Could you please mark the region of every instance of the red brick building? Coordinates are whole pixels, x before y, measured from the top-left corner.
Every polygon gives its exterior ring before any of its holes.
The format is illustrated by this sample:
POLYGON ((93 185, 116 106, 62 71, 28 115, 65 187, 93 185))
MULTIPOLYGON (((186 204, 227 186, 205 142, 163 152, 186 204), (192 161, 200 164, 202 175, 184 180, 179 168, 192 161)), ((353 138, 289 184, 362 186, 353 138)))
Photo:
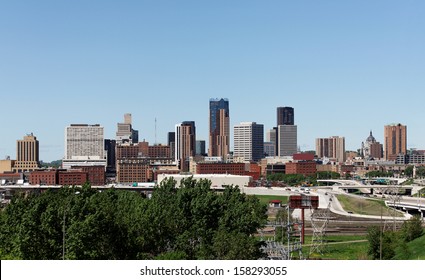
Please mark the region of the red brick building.
POLYGON ((150 168, 149 162, 145 159, 121 159, 117 161, 117 182, 122 183, 145 182, 149 182, 150 174, 149 170, 150 168))
POLYGON ((34 171, 30 173, 30 176, 29 181, 30 185, 57 185, 58 183, 58 171, 56 170, 42 170, 38 171, 34 171))
POLYGON ((203 162, 201 163, 197 163, 196 168, 196 174, 221 174, 242 175, 240 176, 246 175, 247 171, 245 165, 245 163, 207 163, 203 162))
POLYGON ((88 180, 92 186, 104 186, 105 184, 106 179, 105 174, 105 167, 103 166, 73 166, 72 169, 82 170, 82 171, 87 173, 88 177, 88 180))
POLYGON ((79 186, 85 184, 88 180, 88 173, 81 170, 70 170, 66 171, 59 171, 58 174, 58 184, 64 186, 71 186, 75 185, 79 186))
POLYGON ((286 163, 286 168, 285 173, 288 174, 301 174, 306 176, 315 175, 317 171, 316 168, 316 162, 312 161, 301 161, 299 162, 292 162, 286 163))
POLYGON ((148 149, 148 156, 151 158, 171 158, 171 151, 170 146, 162 145, 155 145, 153 146, 149 146, 148 149))

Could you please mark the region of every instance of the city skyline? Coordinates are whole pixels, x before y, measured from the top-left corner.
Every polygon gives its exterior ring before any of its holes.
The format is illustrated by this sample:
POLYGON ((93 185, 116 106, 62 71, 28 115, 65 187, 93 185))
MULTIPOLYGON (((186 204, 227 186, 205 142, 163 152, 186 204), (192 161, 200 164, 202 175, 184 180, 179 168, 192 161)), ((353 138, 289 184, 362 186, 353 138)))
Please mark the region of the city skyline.
POLYGON ((300 150, 315 150, 315 138, 334 136, 346 137, 346 150, 358 150, 372 129, 377 141, 384 144, 384 125, 400 123, 408 127, 407 148, 425 149, 425 132, 420 124, 425 115, 423 108, 425 86, 421 81, 425 73, 424 38, 422 27, 425 21, 421 14, 425 7, 422 1, 399 2, 385 1, 340 3, 320 1, 299 1, 292 3, 281 1, 256 2, 244 1, 201 3, 194 1, 128 1, 119 5, 100 1, 61 3, 22 1, 5 3, 0 12, 0 31, 2 35, 0 72, 1 120, 0 158, 16 158, 16 141, 33 132, 40 144, 40 160, 47 161, 62 159, 65 153, 63 129, 70 124, 84 123, 104 125, 106 139, 115 139, 116 127, 125 113, 131 113, 133 128, 139 131, 139 141, 159 142, 167 144, 167 133, 174 130, 175 125, 184 121, 196 121, 197 139, 208 141, 208 99, 221 97, 229 99, 231 114, 230 118, 231 146, 233 151, 233 127, 242 122, 256 122, 264 125, 265 132, 276 126, 276 107, 291 107, 295 110, 300 150))

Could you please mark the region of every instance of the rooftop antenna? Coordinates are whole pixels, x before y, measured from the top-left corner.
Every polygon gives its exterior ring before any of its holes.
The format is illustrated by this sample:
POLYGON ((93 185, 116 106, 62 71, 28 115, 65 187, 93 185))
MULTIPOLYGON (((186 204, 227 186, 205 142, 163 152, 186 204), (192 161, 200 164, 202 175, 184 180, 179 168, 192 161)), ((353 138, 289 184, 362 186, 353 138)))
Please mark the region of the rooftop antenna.
POLYGON ((155 145, 157 145, 157 120, 155 116, 155 145))

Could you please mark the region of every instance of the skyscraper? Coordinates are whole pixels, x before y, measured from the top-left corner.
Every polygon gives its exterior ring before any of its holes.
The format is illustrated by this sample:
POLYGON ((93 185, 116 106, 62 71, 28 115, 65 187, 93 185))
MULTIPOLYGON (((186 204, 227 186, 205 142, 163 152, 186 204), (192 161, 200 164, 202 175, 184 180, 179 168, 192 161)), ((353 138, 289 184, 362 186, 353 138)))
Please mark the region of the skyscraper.
POLYGON ((235 125, 234 130, 234 156, 238 156, 243 157, 247 161, 258 161, 264 157, 264 127, 262 124, 258 124, 254 122, 244 122, 239 125, 235 125))
POLYGON ((15 172, 19 172, 34 171, 40 167, 39 160, 39 142, 35 136, 32 133, 24 136, 23 140, 17 140, 17 158, 13 169, 15 172))
POLYGON ((209 113, 210 111, 209 120, 209 148, 208 155, 214 157, 221 157, 225 158, 229 154, 230 150, 230 126, 229 107, 229 103, 228 99, 222 99, 210 99, 209 104, 209 113))
MULTIPOLYGON (((279 156, 291 156, 295 153, 297 153, 297 128, 294 121, 294 108, 290 107, 277 107, 277 128, 275 129, 276 133, 276 154, 279 156), (285 147, 280 146, 284 145, 285 147)), ((272 142, 272 140, 269 141, 272 142)))
POLYGON ((74 166, 97 165, 101 165, 106 167, 107 163, 105 153, 104 132, 104 128, 98 124, 93 125, 83 124, 72 124, 65 128, 65 155, 62 163, 63 167, 68 169, 74 166))
POLYGON ((267 155, 272 157, 277 156, 277 146, 278 148, 277 141, 277 127, 275 127, 266 132, 266 142, 272 144, 267 144, 269 148, 267 150, 267 155), (273 149, 270 148, 270 145, 274 145, 273 149))
POLYGON ((277 125, 293 125, 295 124, 294 119, 294 108, 290 107, 278 107, 277 110, 277 125))
POLYGON ((124 115, 124 123, 118 123, 117 126, 116 139, 116 143, 119 145, 125 143, 138 143, 138 131, 133 129, 132 126, 132 115, 128 113, 124 115))
POLYGON ((196 148, 196 133, 195 122, 191 121, 186 121, 176 125, 175 161, 179 164, 180 170, 185 171, 189 171, 189 158, 195 156, 196 148))
POLYGON ((385 149, 385 159, 391 161, 396 159, 399 154, 403 154, 406 155, 407 149, 407 126, 403 125, 399 123, 400 124, 391 124, 384 127, 385 149))
POLYGON ((297 153, 298 149, 297 144, 297 126, 295 125, 279 125, 277 131, 277 144, 278 148, 277 153, 279 157, 288 156, 292 156, 292 155, 297 153))
POLYGON ((197 140, 196 143, 196 155, 199 155, 204 156, 206 151, 206 145, 205 140, 197 140))
POLYGON ((175 146, 176 133, 174 132, 168 132, 167 143, 170 148, 171 158, 175 158, 175 146))
POLYGON ((317 138, 316 141, 316 153, 319 158, 323 158, 325 157, 336 160, 336 161, 340 163, 344 163, 346 158, 345 153, 345 138, 343 137, 333 136, 334 137, 326 138, 317 138))

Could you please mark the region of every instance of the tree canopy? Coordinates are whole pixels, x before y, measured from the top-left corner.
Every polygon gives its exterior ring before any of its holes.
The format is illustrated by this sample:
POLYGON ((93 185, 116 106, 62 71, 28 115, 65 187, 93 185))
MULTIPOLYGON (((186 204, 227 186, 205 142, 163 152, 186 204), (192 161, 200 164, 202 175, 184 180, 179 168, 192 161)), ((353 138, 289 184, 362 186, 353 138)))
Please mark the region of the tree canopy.
POLYGON ((238 187, 228 186, 221 194, 210 190, 210 182, 206 180, 195 181, 193 178, 183 179, 178 189, 172 179, 164 181, 156 187, 150 199, 135 192, 113 189, 109 189, 101 192, 86 186, 82 188, 66 187, 41 193, 22 194, 15 196, 11 203, 0 214, 0 252, 2 259, 34 259, 47 260, 63 258, 85 260, 101 259, 108 260, 155 259, 257 259, 262 257, 261 244, 254 236, 258 229, 264 226, 267 219, 265 206, 255 197, 242 194, 238 187))

